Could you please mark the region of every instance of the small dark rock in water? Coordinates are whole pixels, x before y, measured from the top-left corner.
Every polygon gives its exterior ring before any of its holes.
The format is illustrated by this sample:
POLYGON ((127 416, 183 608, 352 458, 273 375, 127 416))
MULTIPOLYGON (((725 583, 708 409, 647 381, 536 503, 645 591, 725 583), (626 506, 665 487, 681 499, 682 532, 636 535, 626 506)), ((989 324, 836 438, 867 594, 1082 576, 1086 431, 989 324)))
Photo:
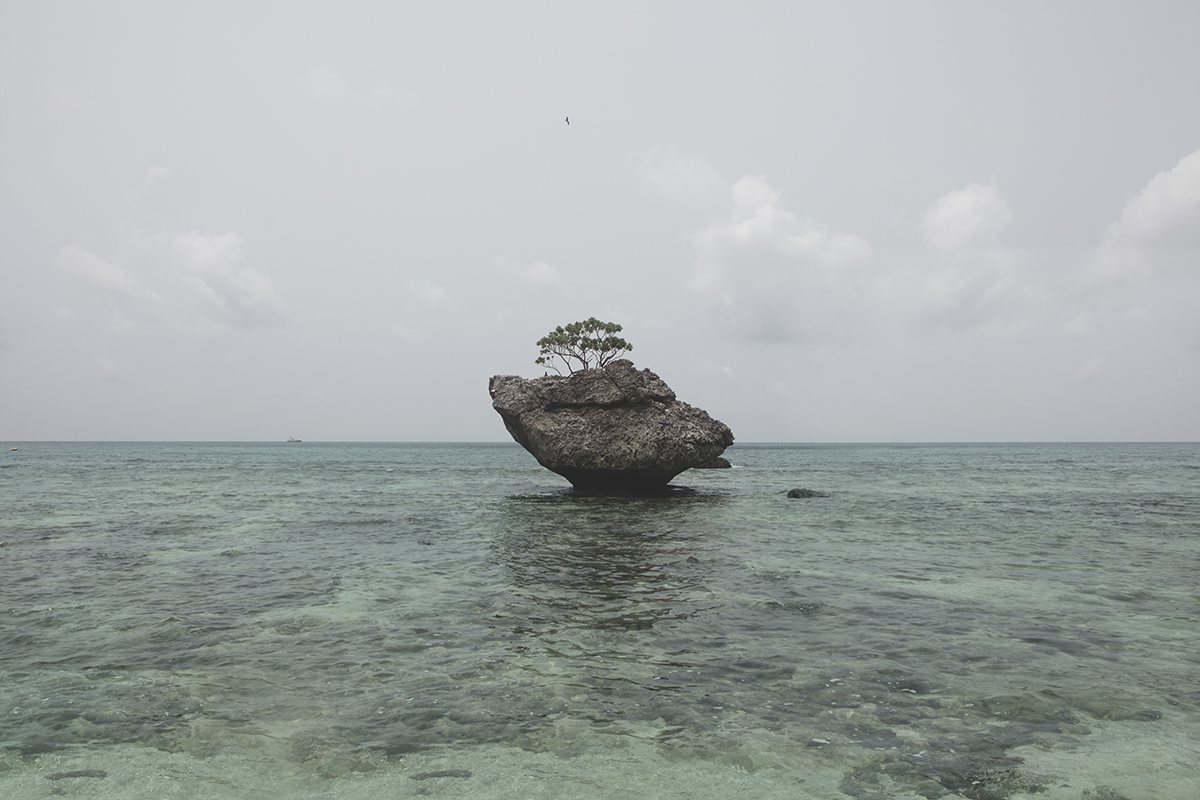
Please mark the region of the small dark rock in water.
POLYGON ((107 772, 103 770, 93 769, 86 769, 84 770, 79 770, 55 773, 47 776, 48 779, 55 781, 70 778, 78 778, 82 777, 95 778, 103 778, 107 777, 107 772))
POLYGON ((718 457, 710 461, 700 464, 692 469, 722 469, 731 468, 732 464, 728 460, 723 457, 718 457))
POLYGON ((787 491, 787 498, 814 498, 826 497, 830 496, 826 493, 804 488, 795 488, 787 491))
POLYGON ((804 614, 810 614, 815 612, 822 608, 824 604, 820 603, 782 602, 772 601, 766 601, 764 605, 768 608, 795 611, 804 614))
POLYGON ((415 780, 423 780, 435 778, 468 778, 472 776, 472 772, 468 770, 453 769, 451 770, 444 770, 420 773, 410 776, 415 780))

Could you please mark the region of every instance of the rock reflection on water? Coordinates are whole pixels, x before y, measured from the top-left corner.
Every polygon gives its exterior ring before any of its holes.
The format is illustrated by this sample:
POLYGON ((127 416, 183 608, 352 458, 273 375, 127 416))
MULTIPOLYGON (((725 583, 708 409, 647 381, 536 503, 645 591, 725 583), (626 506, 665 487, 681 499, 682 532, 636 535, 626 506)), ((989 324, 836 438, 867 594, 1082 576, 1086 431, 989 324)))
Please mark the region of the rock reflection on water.
MULTIPOLYGON (((570 491, 508 498, 503 515, 503 531, 493 543, 494 557, 504 573, 510 602, 490 619, 498 635, 507 641, 505 668, 530 677, 535 684, 511 695, 509 708, 526 712, 513 715, 520 746, 566 756, 580 754, 592 748, 620 746, 624 737, 656 741, 676 753, 689 737, 715 728, 710 698, 697 695, 700 652, 720 647, 721 633, 704 638, 694 628, 695 621, 716 606, 708 583, 722 557, 722 535, 706 517, 727 501, 721 494, 676 489, 658 495, 592 495, 570 491)), ((704 750, 705 757, 735 760, 744 769, 750 761, 724 745, 719 752, 704 750)))
POLYGON ((495 544, 497 559, 508 575, 513 592, 535 603, 526 622, 528 631, 572 627, 620 631, 647 630, 663 620, 688 618, 696 613, 710 593, 704 583, 711 571, 713 541, 696 532, 692 518, 701 507, 721 502, 721 497, 684 490, 658 496, 597 496, 573 492, 513 498, 507 511, 504 531, 495 544))

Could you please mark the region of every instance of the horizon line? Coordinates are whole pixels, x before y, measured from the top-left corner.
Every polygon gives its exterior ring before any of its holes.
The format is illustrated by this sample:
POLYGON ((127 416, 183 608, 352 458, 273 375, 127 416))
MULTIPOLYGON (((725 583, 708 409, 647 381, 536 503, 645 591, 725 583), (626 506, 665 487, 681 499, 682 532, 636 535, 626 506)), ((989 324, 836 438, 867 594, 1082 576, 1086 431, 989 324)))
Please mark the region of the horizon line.
MULTIPOLYGON (((251 440, 227 439, 0 439, 0 445, 11 444, 276 444, 412 444, 503 445, 522 446, 517 442, 510 440, 468 440, 444 439, 414 440, 362 439, 331 440, 311 439, 290 441, 285 439, 251 440)), ((1200 444, 1200 440, 1186 439, 1122 439, 1102 440, 1080 439, 1047 439, 911 440, 907 439, 885 440, 762 440, 735 442, 726 449, 743 445, 763 446, 768 445, 995 445, 1004 444, 1200 444)))

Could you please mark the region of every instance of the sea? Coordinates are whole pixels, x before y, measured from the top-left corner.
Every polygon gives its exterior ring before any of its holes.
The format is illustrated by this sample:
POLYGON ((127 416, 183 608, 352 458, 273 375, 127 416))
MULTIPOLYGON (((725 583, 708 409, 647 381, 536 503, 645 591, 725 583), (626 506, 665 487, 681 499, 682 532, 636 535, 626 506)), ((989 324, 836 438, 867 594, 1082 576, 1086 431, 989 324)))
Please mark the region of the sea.
POLYGON ((725 452, 733 468, 687 471, 659 496, 578 494, 514 443, 63 443, 15 442, 0 450, 0 798, 365 799, 383 798, 711 800, 968 798, 972 800, 1194 800, 1200 797, 1200 444, 737 444, 725 452))

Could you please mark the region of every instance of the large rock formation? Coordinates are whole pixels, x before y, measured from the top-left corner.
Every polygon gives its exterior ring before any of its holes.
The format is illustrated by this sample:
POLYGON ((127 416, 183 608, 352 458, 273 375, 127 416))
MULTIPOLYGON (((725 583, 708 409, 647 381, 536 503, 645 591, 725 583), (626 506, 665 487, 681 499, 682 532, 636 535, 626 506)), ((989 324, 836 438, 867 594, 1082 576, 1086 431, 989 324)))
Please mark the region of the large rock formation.
POLYGON ((510 434, 545 467, 559 474, 581 489, 659 489, 681 472, 714 460, 735 440, 729 428, 699 409, 677 400, 674 392, 653 371, 636 369, 630 361, 622 359, 601 368, 582 371, 566 377, 551 376, 530 380, 515 376, 493 376, 488 386, 495 410, 501 415, 510 434))

